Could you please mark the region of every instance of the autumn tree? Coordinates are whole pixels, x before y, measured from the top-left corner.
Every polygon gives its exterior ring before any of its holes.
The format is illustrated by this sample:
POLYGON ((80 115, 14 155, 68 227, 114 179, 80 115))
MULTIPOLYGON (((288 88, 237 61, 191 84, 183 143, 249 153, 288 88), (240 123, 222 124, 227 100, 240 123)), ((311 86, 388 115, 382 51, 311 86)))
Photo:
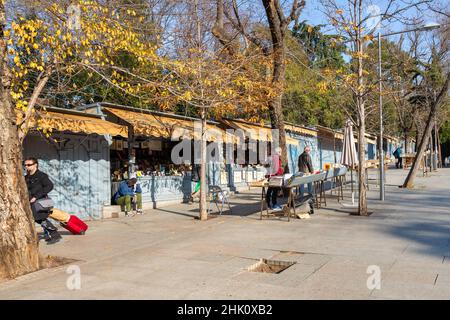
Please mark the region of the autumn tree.
POLYGON ((399 21, 406 21, 410 8, 418 8, 427 1, 405 1, 401 3, 391 0, 384 4, 383 8, 376 7, 381 11, 375 15, 365 11, 369 7, 375 4, 368 0, 348 0, 344 1, 330 0, 321 0, 322 7, 330 22, 334 26, 336 33, 342 37, 340 42, 346 44, 346 55, 351 59, 348 68, 342 69, 336 73, 337 84, 344 86, 350 91, 353 97, 353 102, 343 106, 347 114, 356 125, 358 132, 358 174, 359 196, 358 210, 360 215, 368 215, 366 176, 364 168, 367 124, 368 116, 376 110, 376 104, 370 103, 370 95, 374 93, 378 87, 378 80, 375 74, 369 72, 370 66, 376 64, 376 56, 368 55, 368 47, 383 25, 394 20, 399 21))
POLYGON ((424 67, 422 75, 423 79, 421 85, 422 99, 429 106, 426 119, 424 125, 423 132, 419 140, 417 148, 416 156, 409 172, 403 184, 404 188, 413 188, 415 179, 417 175, 422 160, 429 141, 432 137, 432 132, 436 125, 436 119, 438 114, 447 115, 449 100, 450 70, 448 55, 450 49, 448 39, 450 33, 449 20, 448 15, 441 15, 443 22, 440 29, 435 32, 431 40, 431 52, 428 61, 422 61, 424 67))
POLYGON ((126 17, 132 17, 136 14, 127 7, 107 7, 96 1, 87 1, 81 0, 75 3, 80 11, 76 21, 72 20, 71 13, 65 3, 46 1, 38 2, 41 6, 30 2, 25 5, 33 7, 34 14, 24 14, 26 10, 18 12, 8 11, 8 3, 1 1, 0 14, 0 68, 2 85, 0 89, 0 121, 3 127, 3 133, 0 138, 0 176, 3 182, 0 188, 0 278, 12 278, 39 268, 38 245, 25 184, 22 174, 21 156, 21 143, 30 128, 36 113, 35 108, 43 94, 56 94, 74 88, 70 77, 79 72, 100 76, 102 80, 131 95, 139 93, 141 86, 140 82, 122 67, 115 66, 113 56, 126 51, 140 61, 144 61, 147 72, 155 74, 160 72, 160 68, 156 67, 158 59, 155 45, 147 42, 142 42, 139 36, 127 23, 126 17), (61 81, 56 85, 49 85, 49 79, 56 74, 61 81))
MULTIPOLYGON (((172 27, 172 37, 176 39, 176 45, 170 48, 175 52, 171 52, 172 58, 164 60, 164 77, 158 80, 160 85, 168 90, 167 100, 156 102, 163 111, 182 105, 198 112, 202 121, 202 130, 200 139, 201 147, 200 172, 200 220, 207 220, 207 208, 206 197, 207 193, 206 172, 207 167, 206 148, 206 120, 212 118, 216 119, 226 116, 244 115, 248 118, 258 119, 267 109, 267 99, 274 97, 275 91, 266 79, 265 74, 261 72, 261 66, 268 65, 267 58, 258 48, 247 51, 237 51, 230 55, 230 50, 221 46, 211 32, 215 18, 215 9, 209 1, 198 0, 191 2, 180 1, 174 8, 175 12, 182 11, 185 16, 177 18, 172 27)), ((146 86, 146 79, 142 85, 146 86)))
POLYGON ((305 1, 294 0, 283 4, 278 0, 262 0, 261 3, 265 18, 265 22, 256 22, 255 16, 258 12, 254 5, 248 5, 245 1, 229 0, 216 0, 217 8, 216 22, 213 29, 213 34, 231 54, 256 46, 266 57, 270 58, 271 64, 266 70, 267 78, 273 88, 277 91, 279 95, 268 97, 267 102, 272 128, 279 129, 280 146, 282 150, 282 159, 283 165, 287 165, 287 154, 282 105, 282 100, 285 83, 286 67, 286 38, 289 32, 289 26, 297 21, 305 5, 305 1))
POLYGON ((15 120, 15 107, 11 92, 11 87, 13 79, 9 64, 7 43, 9 35, 7 27, 5 1, 1 0, 0 5, 0 77, 1 81, 0 92, 0 123, 3 131, 0 137, 0 179, 1 183, 0 190, 0 279, 17 277, 22 274, 34 271, 39 269, 38 241, 34 226, 25 183, 23 179, 19 138, 15 120))
MULTIPOLYGON (((382 39, 381 49, 381 59, 383 74, 383 120, 384 132, 391 135, 403 137, 406 146, 415 132, 415 123, 420 114, 421 104, 415 101, 416 85, 420 76, 420 70, 417 57, 414 57, 414 50, 412 46, 408 47, 404 37, 400 37, 399 41, 390 41, 386 39, 382 39)), ((379 132, 380 117, 378 108, 373 108, 367 117, 367 129, 372 132, 379 132)), ((375 63, 368 66, 368 79, 373 82, 377 81, 378 76, 377 71, 378 66, 375 63)), ((368 44, 367 51, 368 55, 374 57, 378 57, 378 40, 368 44)), ((378 105, 379 92, 371 92, 368 97, 368 103, 374 105, 378 105)), ((405 147, 404 152, 408 152, 405 147)))
POLYGON ((332 128, 343 128, 345 117, 341 107, 349 99, 349 94, 344 88, 337 86, 330 88, 322 86, 323 81, 345 66, 345 62, 343 58, 343 46, 336 42, 336 36, 322 33, 321 26, 311 26, 304 21, 294 25, 291 34, 286 37, 286 83, 282 103, 286 121, 300 124, 313 125, 320 125, 332 128))

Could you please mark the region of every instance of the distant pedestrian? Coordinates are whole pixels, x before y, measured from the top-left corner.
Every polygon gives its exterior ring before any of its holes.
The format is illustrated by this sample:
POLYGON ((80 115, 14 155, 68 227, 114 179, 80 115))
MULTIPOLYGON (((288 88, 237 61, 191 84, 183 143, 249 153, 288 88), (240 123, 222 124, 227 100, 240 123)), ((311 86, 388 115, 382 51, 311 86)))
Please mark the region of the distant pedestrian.
POLYGON ((396 160, 396 168, 402 168, 402 158, 401 156, 403 152, 402 149, 403 148, 399 145, 395 151, 394 150, 393 154, 396 160))
POLYGON ((45 239, 49 245, 58 242, 62 238, 56 227, 47 219, 51 212, 51 208, 45 207, 43 206, 44 202, 43 200, 48 200, 48 193, 50 193, 53 188, 53 184, 47 174, 39 170, 38 159, 30 157, 26 159, 24 163, 27 173, 25 177, 28 190, 31 208, 35 221, 42 226, 45 235, 45 239))

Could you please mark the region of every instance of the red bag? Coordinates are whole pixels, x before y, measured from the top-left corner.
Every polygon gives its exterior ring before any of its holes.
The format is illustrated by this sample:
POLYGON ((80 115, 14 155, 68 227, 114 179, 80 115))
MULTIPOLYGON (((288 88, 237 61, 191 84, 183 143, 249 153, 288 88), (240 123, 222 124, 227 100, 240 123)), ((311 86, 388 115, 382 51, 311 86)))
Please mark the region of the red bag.
POLYGON ((88 229, 88 225, 81 220, 76 216, 75 215, 71 215, 69 221, 66 223, 61 223, 61 226, 68 230, 69 231, 73 234, 76 235, 81 234, 79 235, 84 235, 86 230, 88 229))

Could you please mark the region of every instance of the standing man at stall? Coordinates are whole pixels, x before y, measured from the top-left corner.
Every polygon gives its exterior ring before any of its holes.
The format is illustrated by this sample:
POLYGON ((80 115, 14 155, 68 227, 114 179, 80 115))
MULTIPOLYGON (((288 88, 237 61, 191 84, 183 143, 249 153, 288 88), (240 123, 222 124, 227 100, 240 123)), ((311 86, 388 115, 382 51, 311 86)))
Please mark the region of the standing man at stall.
MULTIPOLYGON (((299 157, 298 160, 298 169, 300 173, 307 174, 312 174, 314 171, 311 158, 310 153, 311 150, 309 146, 305 146, 304 151, 299 157)), ((314 196, 312 183, 308 183, 308 193, 313 196, 313 194, 314 196)), ((303 199, 304 195, 304 185, 300 185, 300 191, 302 199, 303 199)))

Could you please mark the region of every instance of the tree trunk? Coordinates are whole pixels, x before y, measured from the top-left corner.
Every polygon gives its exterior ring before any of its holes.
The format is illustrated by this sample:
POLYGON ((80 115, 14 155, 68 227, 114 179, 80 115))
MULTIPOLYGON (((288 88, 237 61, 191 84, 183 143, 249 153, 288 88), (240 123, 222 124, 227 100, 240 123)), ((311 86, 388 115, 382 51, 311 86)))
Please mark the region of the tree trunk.
POLYGON ((206 131, 206 108, 202 108, 201 115, 202 126, 201 133, 201 156, 200 179, 200 220, 207 220, 208 216, 207 207, 207 185, 206 178, 207 160, 206 147, 207 147, 205 131, 206 131))
POLYGON ((439 129, 437 133, 438 145, 438 157, 440 166, 438 167, 443 168, 444 160, 442 156, 441 139, 440 141, 439 129))
POLYGON ((0 90, 0 124, 2 131, 0 138, 0 255, 0 279, 10 279, 39 269, 38 239, 36 235, 24 179, 22 173, 22 167, 21 163, 22 157, 17 128, 15 111, 10 94, 11 76, 7 63, 7 49, 4 35, 5 19, 4 1, 0 1, 0 77, 1 81, 0 90))
POLYGON ((404 147, 404 151, 405 153, 409 153, 408 150, 408 132, 405 131, 404 134, 405 143, 404 147))
MULTIPOLYGON (((367 189, 366 182, 365 159, 365 120, 363 119, 360 123, 358 130, 358 160, 359 164, 358 169, 358 176, 359 198, 359 205, 358 209, 359 215, 364 216, 368 216, 367 203, 367 189)), ((362 110, 364 114, 364 106, 362 110)))
POLYGON ((417 153, 419 140, 419 130, 420 129, 416 128, 415 144, 414 145, 414 152, 417 153))
MULTIPOLYGON (((276 97, 268 99, 268 106, 272 129, 279 129, 279 145, 282 149, 281 158, 285 170, 288 171, 288 156, 286 144, 286 139, 284 127, 284 117, 282 109, 282 102, 283 89, 285 78, 285 36, 289 23, 297 19, 300 13, 299 9, 303 8, 305 4, 304 1, 300 2, 294 0, 291 14, 285 19, 283 12, 283 7, 278 0, 262 0, 271 34, 272 53, 265 45, 265 39, 251 37, 252 41, 256 46, 260 47, 266 56, 272 54, 273 68, 272 76, 270 81, 274 89, 279 93, 276 97)), ((224 9, 224 1, 217 0, 217 14, 215 23, 212 32, 221 44, 225 46, 232 56, 237 52, 235 46, 237 42, 232 39, 236 39, 236 35, 225 30, 223 21, 224 9)), ((245 36, 245 41, 247 41, 248 34, 244 31, 244 28, 238 20, 235 25, 238 31, 245 36)), ((238 15, 236 6, 235 14, 238 15)))
POLYGON ((433 148, 433 142, 432 144, 433 136, 433 128, 430 134, 429 144, 428 148, 429 152, 429 158, 430 172, 434 171, 434 166, 433 155, 434 157, 433 148))
POLYGON ((29 122, 32 115, 33 110, 40 95, 45 86, 50 78, 51 68, 48 68, 46 72, 39 76, 38 81, 34 89, 31 97, 28 103, 27 109, 24 117, 23 122, 18 125, 19 139, 20 144, 22 144, 28 132, 29 128, 29 122))
MULTIPOLYGON (((359 141, 358 156, 359 164, 358 168, 359 186, 359 204, 358 209, 359 215, 366 216, 368 215, 367 204, 366 176, 365 167, 365 99, 363 95, 364 89, 363 57, 362 59, 363 51, 363 43, 361 27, 359 27, 357 33, 356 42, 358 50, 358 69, 357 108, 359 124, 359 141)), ((362 1, 359 1, 359 21, 362 21, 362 1)), ((380 141, 382 149, 383 148, 382 141, 380 141)))
POLYGON ((279 145, 282 151, 281 157, 282 165, 285 170, 286 174, 289 170, 288 163, 288 157, 286 143, 285 129, 284 122, 284 118, 282 110, 281 97, 277 97, 269 102, 269 109, 271 121, 271 125, 273 129, 278 129, 279 135, 279 145))
POLYGON ((419 169, 420 161, 423 156, 428 142, 430 138, 433 127, 433 121, 439 105, 444 98, 448 93, 450 77, 450 73, 447 73, 447 77, 445 82, 438 96, 432 105, 427 121, 424 132, 421 138, 413 164, 403 185, 404 188, 414 188, 414 181, 417 175, 419 169))
POLYGON ((264 5, 271 33, 273 53, 273 67, 272 84, 274 88, 278 90, 279 94, 275 97, 269 100, 268 105, 272 128, 279 130, 279 145, 282 150, 281 158, 284 169, 288 172, 288 157, 286 145, 286 141, 284 121, 284 117, 282 107, 282 101, 283 89, 285 78, 285 46, 284 42, 285 38, 285 26, 279 16, 273 0, 263 0, 263 6, 264 5))
POLYGON ((433 156, 434 170, 436 171, 438 168, 438 137, 437 139, 438 135, 437 122, 435 117, 434 122, 434 142, 433 149, 434 151, 433 156))

